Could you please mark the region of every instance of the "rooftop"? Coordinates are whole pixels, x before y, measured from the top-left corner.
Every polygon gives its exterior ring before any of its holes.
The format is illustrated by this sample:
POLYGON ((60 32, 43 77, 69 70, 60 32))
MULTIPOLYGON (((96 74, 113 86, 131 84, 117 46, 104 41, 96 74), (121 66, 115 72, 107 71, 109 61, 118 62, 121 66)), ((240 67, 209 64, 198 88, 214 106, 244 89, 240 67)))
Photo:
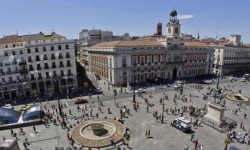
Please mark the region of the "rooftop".
POLYGON ((99 43, 91 47, 126 47, 131 46, 129 47, 136 46, 164 46, 161 43, 154 40, 132 40, 128 41, 117 41, 105 42, 99 43))
POLYGON ((20 35, 11 35, 5 36, 1 38, 0 39, 0 44, 7 44, 12 43, 23 42, 42 40, 52 39, 61 38, 65 38, 65 37, 58 34, 54 32, 48 33, 43 33, 41 32, 37 34, 20 35))

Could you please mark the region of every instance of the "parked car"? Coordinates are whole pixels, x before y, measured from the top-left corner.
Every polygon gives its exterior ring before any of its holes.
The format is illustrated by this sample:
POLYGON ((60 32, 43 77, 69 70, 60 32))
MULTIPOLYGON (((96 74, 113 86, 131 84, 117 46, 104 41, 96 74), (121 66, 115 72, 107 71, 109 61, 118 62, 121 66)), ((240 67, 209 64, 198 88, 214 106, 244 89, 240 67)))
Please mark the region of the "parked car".
POLYGON ((6 105, 1 108, 11 109, 15 109, 14 108, 11 104, 6 104, 6 105))
POLYGON ((246 82, 246 78, 242 78, 241 81, 242 82, 246 82))
POLYGON ((140 88, 141 89, 135 90, 136 95, 138 93, 146 93, 146 91, 145 90, 140 88))
POLYGON ((88 103, 88 100, 86 99, 78 99, 73 103, 78 104, 88 103))
POLYGON ((96 94, 102 94, 104 92, 99 88, 95 89, 93 89, 93 92, 96 94))
POLYGON ((181 118, 178 118, 174 120, 171 122, 171 126, 172 126, 184 132, 188 132, 191 131, 191 125, 192 125, 191 121, 188 120, 183 117, 179 117, 181 118))
POLYGON ((20 110, 19 111, 19 112, 23 112, 27 110, 32 106, 30 105, 25 105, 23 106, 22 106, 20 110))

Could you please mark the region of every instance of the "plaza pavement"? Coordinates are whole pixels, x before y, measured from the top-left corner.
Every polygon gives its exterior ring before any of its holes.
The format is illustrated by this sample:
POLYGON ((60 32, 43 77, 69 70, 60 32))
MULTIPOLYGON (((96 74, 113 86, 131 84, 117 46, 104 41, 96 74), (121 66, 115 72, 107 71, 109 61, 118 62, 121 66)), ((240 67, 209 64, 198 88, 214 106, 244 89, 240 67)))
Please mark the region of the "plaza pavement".
MULTIPOLYGON (((162 111, 162 105, 160 105, 159 99, 163 97, 163 93, 156 91, 152 93, 153 98, 148 98, 149 94, 147 93, 142 96, 146 97, 155 105, 149 108, 149 112, 146 112, 146 106, 144 100, 137 96, 136 100, 139 104, 139 109, 137 113, 132 110, 132 97, 118 98, 117 101, 120 105, 126 105, 131 111, 131 116, 128 115, 125 119, 125 126, 131 129, 131 139, 129 142, 130 147, 135 150, 183 150, 186 143, 192 150, 194 148, 194 144, 190 142, 191 135, 182 132, 170 126, 170 122, 181 115, 168 115, 165 113, 164 123, 156 122, 155 118, 153 117, 152 112, 157 110, 159 115, 162 111), (150 129, 152 138, 149 139, 145 137, 145 130, 150 129)), ((65 148, 70 146, 66 136, 67 131, 60 126, 56 126, 50 123, 50 127, 47 128, 43 125, 36 126, 38 133, 34 134, 32 127, 25 127, 23 128, 26 133, 25 136, 19 136, 19 146, 23 149, 23 142, 25 137, 27 137, 32 144, 28 146, 30 150, 54 150, 55 146, 63 147, 65 148)), ((224 149, 224 140, 226 136, 225 133, 220 133, 212 128, 202 124, 202 126, 192 130, 195 132, 195 138, 198 138, 200 144, 204 145, 204 150, 220 150, 224 149)), ((188 106, 192 105, 199 108, 204 106, 210 100, 202 100, 202 93, 205 93, 207 85, 204 86, 204 89, 199 92, 194 88, 196 84, 189 84, 184 86, 184 92, 182 93, 188 96, 191 94, 199 97, 193 97, 191 102, 184 103, 181 100, 177 100, 177 109, 184 105, 188 106)), ((238 108, 235 103, 227 100, 227 104, 228 109, 225 113, 225 115, 234 119, 238 122, 238 126, 243 119, 247 131, 250 127, 250 110, 248 105, 247 110, 243 110, 236 115, 232 115, 232 110, 238 108), (248 114, 248 118, 244 121, 243 117, 244 112, 248 114)), ((106 116, 109 118, 119 118, 119 109, 115 107, 113 98, 108 100, 103 101, 104 107, 102 107, 103 114, 97 110, 97 107, 93 107, 93 115, 99 112, 99 118, 103 118, 106 116), (107 114, 107 108, 110 107, 112 114, 107 114)), ((62 110, 68 114, 69 109, 71 109, 73 114, 74 115, 69 117, 69 122, 73 125, 76 121, 73 116, 77 116, 79 117, 82 113, 77 111, 77 106, 73 104, 73 100, 69 100, 69 108, 65 108, 62 110)), ((250 97, 250 88, 249 84, 238 82, 233 83, 235 91, 242 90, 243 95, 250 97)), ((165 108, 174 108, 173 97, 177 92, 172 90, 166 92, 169 98, 170 99, 165 101, 165 108)), ((228 146, 235 147, 241 150, 249 150, 249 145, 236 143, 233 143, 228 146)), ((4 131, 0 131, 0 135, 9 138, 14 138, 10 136, 10 130, 6 130, 4 131)), ((52 104, 56 104, 56 102, 45 103, 49 109, 52 104)), ((222 87, 227 86, 231 83, 224 83, 219 86, 222 87)), ((94 96, 88 101, 96 101, 96 96, 94 96)), ((185 115, 189 120, 191 119, 187 113, 185 115)), ((15 133, 19 131, 19 129, 14 129, 15 133)), ((125 145, 120 147, 124 148, 128 149, 125 145)), ((241 129, 237 128, 236 130, 242 132, 241 129)), ((214 87, 217 85, 209 85, 210 87, 214 87)), ((110 147, 102 149, 112 149, 110 147)), ((99 99, 103 99, 101 95, 99 99)), ((90 108, 89 104, 86 105, 90 108)), ((74 145, 78 147, 80 146, 74 145)))

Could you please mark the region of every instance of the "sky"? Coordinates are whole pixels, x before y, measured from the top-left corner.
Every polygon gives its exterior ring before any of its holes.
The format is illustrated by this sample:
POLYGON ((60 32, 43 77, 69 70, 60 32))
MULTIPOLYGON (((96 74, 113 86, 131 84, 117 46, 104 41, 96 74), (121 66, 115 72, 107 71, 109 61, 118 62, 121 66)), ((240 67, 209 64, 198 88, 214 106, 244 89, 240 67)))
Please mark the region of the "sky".
POLYGON ((207 36, 215 38, 218 33, 218 37, 225 37, 229 38, 230 34, 240 34, 244 43, 250 43, 250 23, 249 19, 250 13, 250 0, 0 0, 0 37, 18 33, 19 35, 31 33, 48 32, 54 31, 69 38, 78 38, 79 32, 83 29, 99 29, 113 31, 114 35, 121 35, 127 32, 134 36, 153 35, 156 29, 156 25, 159 21, 163 23, 163 33, 166 33, 166 24, 169 20, 169 13, 174 8, 178 13, 181 25, 181 32, 197 36, 198 32, 202 38, 207 36))

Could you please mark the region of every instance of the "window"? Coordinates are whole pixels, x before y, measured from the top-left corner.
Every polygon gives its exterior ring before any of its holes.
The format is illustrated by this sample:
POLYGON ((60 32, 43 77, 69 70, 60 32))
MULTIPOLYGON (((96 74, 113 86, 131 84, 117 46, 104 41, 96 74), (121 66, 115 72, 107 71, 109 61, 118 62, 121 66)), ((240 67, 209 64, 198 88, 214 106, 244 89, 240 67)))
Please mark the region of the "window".
POLYGON ((71 76, 72 74, 71 70, 69 68, 68 70, 68 76, 71 76))
POLYGON ((23 50, 20 50, 20 54, 23 54, 23 50))
POLYGON ((15 51, 12 51, 12 55, 15 55, 15 51))
POLYGON ((8 52, 5 52, 5 56, 8 56, 8 52))
POLYGON ((36 59, 36 61, 40 61, 40 58, 37 54, 36 59))
POLYGON ((37 70, 41 70, 41 68, 40 64, 37 64, 37 70))
POLYGON ((35 48, 35 52, 39 52, 38 48, 35 48))
POLYGON ((126 57, 122 57, 122 66, 125 67, 126 65, 126 57))
POLYGON ((5 82, 5 78, 2 78, 2 82, 5 82))
POLYGON ((69 49, 69 45, 66 45, 65 48, 68 49, 69 49))
POLYGON ((50 78, 49 72, 46 72, 46 78, 50 78))
POLYGON ((64 76, 64 70, 60 70, 61 76, 64 76))
POLYGON ((31 65, 29 65, 29 69, 30 71, 34 71, 33 66, 31 65))
POLYGON ((175 33, 178 34, 179 33, 179 29, 176 27, 175 29, 175 33))
POLYGON ((31 50, 29 49, 27 49, 27 53, 31 53, 31 50))
POLYGON ((50 47, 51 51, 54 51, 54 46, 52 46, 50 47))
POLYGON ((61 45, 58 45, 58 50, 61 50, 61 45))
POLYGON ((38 73, 38 78, 41 79, 42 79, 42 74, 40 73, 38 73))
POLYGON ((46 47, 43 47, 43 52, 46 52, 46 47))
POLYGON ((30 56, 28 56, 28 62, 32 62, 32 57, 30 56))
POLYGON ((136 57, 133 57, 133 65, 137 65, 136 57))
POLYGON ((168 28, 168 33, 171 33, 171 28, 168 28))
POLYGON ((9 77, 9 81, 12 82, 13 81, 12 77, 9 77))
POLYGON ((19 81, 20 81, 20 76, 16 76, 16 80, 19 81))

